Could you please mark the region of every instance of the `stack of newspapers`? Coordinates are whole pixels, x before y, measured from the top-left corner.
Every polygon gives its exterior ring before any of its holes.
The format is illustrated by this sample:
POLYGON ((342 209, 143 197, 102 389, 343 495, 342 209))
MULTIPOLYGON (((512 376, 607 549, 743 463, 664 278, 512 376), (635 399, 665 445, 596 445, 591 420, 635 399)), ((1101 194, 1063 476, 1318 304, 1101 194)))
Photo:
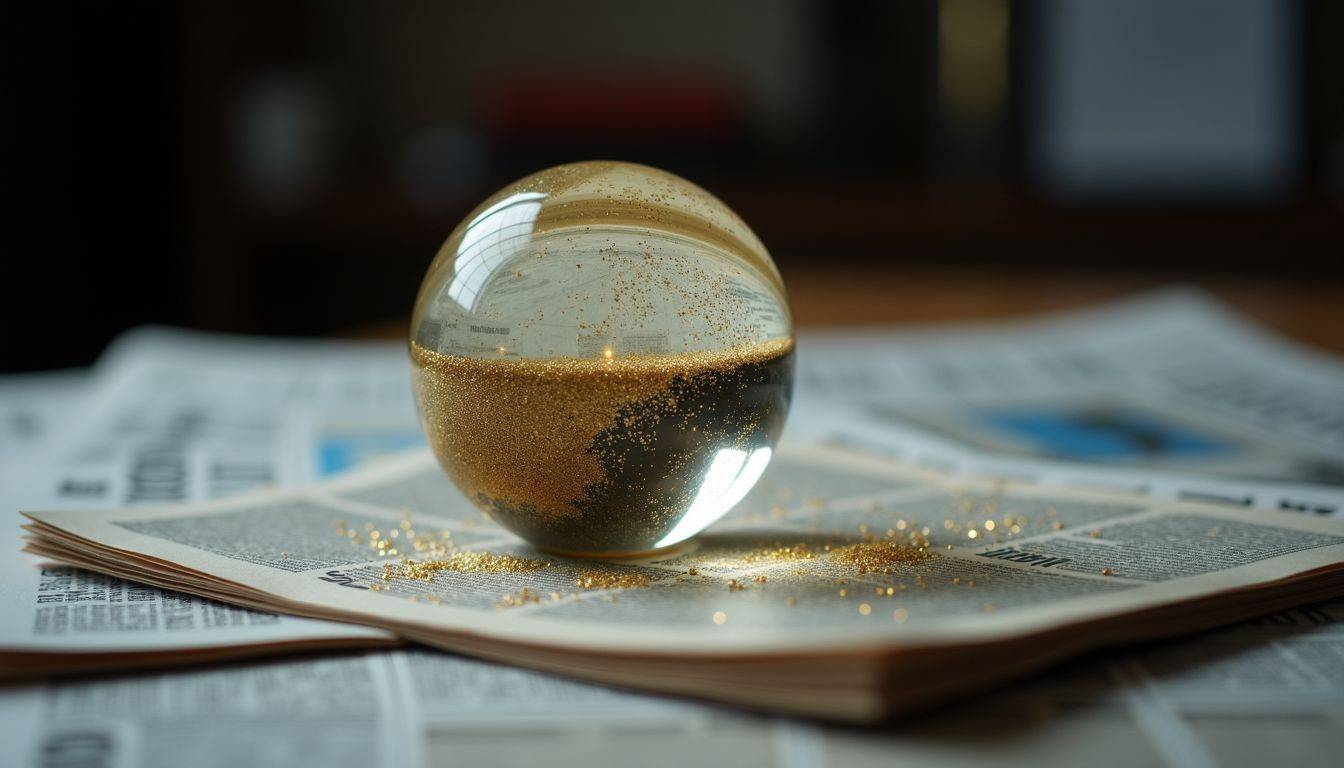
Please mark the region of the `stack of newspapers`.
POLYGON ((583 680, 841 721, 874 721, 988 688, 1098 649, 1200 631, 1339 596, 1344 583, 1344 365, 1269 336, 1199 294, 1171 291, 1085 311, 1010 325, 801 336, 799 388, 788 434, 756 489, 688 549, 641 562, 589 562, 541 553, 492 523, 460 495, 418 441, 402 350, 388 346, 250 341, 153 330, 133 334, 110 349, 76 408, 51 408, 42 397, 59 383, 18 382, 9 403, 63 439, 41 441, 28 462, 6 461, 5 487, 24 514, 15 553, 2 558, 0 677, 20 678, 83 670, 178 664, 291 651, 414 644, 583 680))

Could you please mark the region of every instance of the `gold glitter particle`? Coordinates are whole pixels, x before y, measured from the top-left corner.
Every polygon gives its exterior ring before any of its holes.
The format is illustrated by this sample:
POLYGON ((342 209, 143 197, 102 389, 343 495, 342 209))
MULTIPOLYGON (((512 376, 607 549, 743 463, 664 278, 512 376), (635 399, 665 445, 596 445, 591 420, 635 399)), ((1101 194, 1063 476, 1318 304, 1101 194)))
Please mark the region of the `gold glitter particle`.
POLYGON ((521 607, 525 605, 539 603, 540 601, 540 596, 528 588, 524 587, 517 592, 503 596, 496 604, 496 609, 503 609, 521 607))
POLYGON ((870 614, 872 609, 870 604, 866 603, 861 603, 858 608, 858 612, 862 615, 866 616, 870 614))
POLYGON ((815 559, 816 555, 806 544, 800 543, 788 546, 778 545, 753 551, 742 557, 742 562, 745 566, 761 563, 790 562, 815 559))
POLYGON ((877 540, 847 546, 835 550, 834 556, 841 562, 855 568, 859 574, 871 573, 892 574, 897 567, 907 567, 922 564, 932 558, 933 554, 925 547, 888 540, 877 540))
POLYGON ((1100 574, 1104 576, 1111 576, 1115 573, 1113 569, 1108 567, 1103 567, 1105 568, 1100 569, 1100 574))
POLYGON ((899 623, 904 622, 908 619, 909 615, 908 610, 903 608, 898 608, 893 611, 892 617, 894 621, 899 623))
POLYGON ((716 625, 720 625, 724 624, 727 620, 727 614, 722 611, 716 611, 712 616, 712 620, 716 625))
POLYGON ((576 586, 584 590, 620 589, 647 588, 650 584, 650 579, 646 575, 634 573, 616 573, 598 570, 582 570, 576 580, 576 586))
POLYGON ((443 558, 448 556, 454 547, 451 535, 447 530, 430 533, 417 533, 413 528, 408 511, 398 526, 382 531, 376 528, 373 523, 364 523, 364 539, 358 530, 348 527, 345 521, 337 521, 334 526, 337 535, 348 539, 352 544, 361 545, 366 543, 380 557, 394 557, 410 550, 423 555, 435 558, 443 558), (399 545, 393 540, 405 540, 399 545))
POLYGON ((504 554, 497 555, 487 552, 457 552, 443 559, 419 560, 406 559, 399 563, 384 565, 385 573, 395 578, 408 578, 431 581, 441 572, 473 573, 532 573, 550 566, 550 562, 504 554))
POLYGON ((741 591, 746 589, 747 587, 736 579, 730 579, 727 586, 729 591, 741 591))
POLYGON ((1101 537, 1101 532, 1098 530, 1092 530, 1088 532, 1088 536, 1095 539, 1101 537))

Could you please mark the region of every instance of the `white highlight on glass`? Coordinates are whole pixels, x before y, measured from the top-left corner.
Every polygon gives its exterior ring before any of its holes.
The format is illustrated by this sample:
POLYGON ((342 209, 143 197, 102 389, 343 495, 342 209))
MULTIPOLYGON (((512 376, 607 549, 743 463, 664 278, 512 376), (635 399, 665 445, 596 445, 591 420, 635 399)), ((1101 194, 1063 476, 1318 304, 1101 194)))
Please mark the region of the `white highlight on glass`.
POLYGON ((771 458, 772 449, 764 446, 749 453, 739 449, 721 449, 715 456, 695 499, 679 523, 664 537, 654 545, 659 548, 669 546, 686 540, 716 521, 745 497, 763 473, 771 458))
POLYGON ((546 194, 539 192, 525 192, 512 195, 485 210, 469 223, 459 246, 452 280, 447 290, 448 296, 468 312, 473 312, 477 298, 493 273, 511 256, 529 243, 534 223, 541 210, 546 194))

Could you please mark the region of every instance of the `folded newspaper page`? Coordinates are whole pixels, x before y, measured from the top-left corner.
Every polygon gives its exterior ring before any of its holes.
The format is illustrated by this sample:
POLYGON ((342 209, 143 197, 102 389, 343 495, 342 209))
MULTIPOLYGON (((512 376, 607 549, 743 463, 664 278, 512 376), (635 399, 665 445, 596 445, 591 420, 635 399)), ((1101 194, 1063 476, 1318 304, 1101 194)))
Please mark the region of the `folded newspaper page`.
MULTIPOLYGON (((19 431, 0 457, 0 497, 17 527, 19 508, 36 506, 72 509, 176 503, 214 498, 261 486, 300 484, 357 464, 364 456, 419 444, 403 345, 269 340, 145 328, 119 338, 90 373, 15 377, 0 387, 0 411, 19 431)), ((162 665, 325 647, 396 644, 387 632, 257 611, 66 568, 42 568, 40 561, 10 548, 0 550, 0 667, 30 674, 71 673, 93 668, 162 665)))
POLYGON ((801 334, 795 412, 813 412, 802 426, 809 435, 882 452, 899 459, 974 474, 1005 474, 1043 482, 1117 487, 1176 499, 1210 497, 1247 506, 1267 506, 1328 515, 1340 508, 1331 490, 1344 486, 1344 361, 1275 336, 1198 290, 1167 289, 1116 302, 1019 321, 896 329, 878 328, 801 334), (1207 484, 1214 476, 1230 483, 1220 488, 1207 484), (1273 483, 1294 484, 1273 493, 1273 483))
POLYGON ((571 561, 532 550, 469 507, 425 452, 389 461, 339 480, 302 489, 265 491, 202 504, 87 512, 31 512, 29 551, 50 560, 247 607, 371 625, 432 646, 591 680, 837 719, 872 720, 1018 675, 1102 645, 1204 629, 1344 592, 1344 522, 1295 514, 1008 483, 955 479, 833 449, 785 445, 754 492, 691 551, 640 564, 571 561), (976 664, 960 663, 972 649, 976 664))
POLYGON ((1344 738, 1339 722, 1344 706, 1344 599, 1268 615, 1190 640, 1094 654, 1013 685, 889 727, 840 728, 794 719, 738 717, 720 707, 629 693, 424 649, 274 660, 162 672, 61 680, 0 688, 0 739, 14 768, 45 768, 72 754, 106 768, 165 765, 177 768, 231 768, 241 762, 283 765, 320 762, 325 768, 454 764, 525 765, 544 752, 548 766, 575 768, 628 762, 630 754, 673 754, 683 764, 808 768, 842 765, 964 766, 992 759, 996 764, 1065 768, 1087 753, 1090 765, 1255 768, 1273 763, 1305 768, 1335 766, 1344 738), (265 743, 263 760, 239 745, 265 743))

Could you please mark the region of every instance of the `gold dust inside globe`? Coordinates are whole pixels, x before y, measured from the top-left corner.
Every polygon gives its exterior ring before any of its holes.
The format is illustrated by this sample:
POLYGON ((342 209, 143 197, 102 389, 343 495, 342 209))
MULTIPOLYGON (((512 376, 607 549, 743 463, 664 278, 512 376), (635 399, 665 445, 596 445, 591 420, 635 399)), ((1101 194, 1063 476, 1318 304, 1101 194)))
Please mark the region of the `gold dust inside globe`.
POLYGON ((550 168, 512 184, 485 201, 453 231, 430 267, 418 296, 410 330, 414 388, 422 424, 439 463, 460 489, 495 520, 543 550, 587 556, 629 556, 663 549, 687 540, 722 516, 750 490, 766 466, 783 427, 793 383, 793 331, 782 281, 766 250, 742 220, 711 194, 679 177, 652 168, 619 162, 588 162, 550 168))

